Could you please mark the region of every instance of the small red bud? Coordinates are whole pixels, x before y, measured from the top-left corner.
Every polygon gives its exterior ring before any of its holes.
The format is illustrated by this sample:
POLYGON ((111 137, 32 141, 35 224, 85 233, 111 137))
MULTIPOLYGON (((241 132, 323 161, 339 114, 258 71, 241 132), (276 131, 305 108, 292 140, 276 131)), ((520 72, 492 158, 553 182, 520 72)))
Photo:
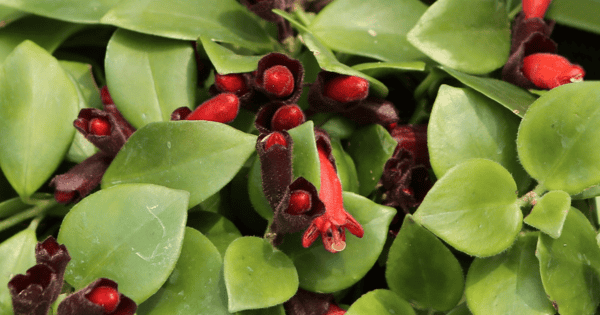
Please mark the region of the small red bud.
POLYGON ((185 120, 199 120, 212 121, 224 123, 229 123, 235 119, 239 111, 240 103, 238 98, 235 94, 229 93, 222 93, 206 101, 185 118, 185 120))
POLYGON ((275 113, 273 117, 271 122, 271 126, 272 130, 277 131, 289 130, 298 126, 305 122, 305 116, 302 110, 298 106, 294 104, 286 105, 279 108, 275 113))
POLYGON ((287 142, 285 138, 282 134, 278 132, 274 132, 266 139, 265 146, 265 150, 269 150, 274 144, 280 145, 285 147, 287 144, 287 142))
POLYGON ((326 314, 324 315, 344 315, 346 312, 346 310, 342 309, 338 306, 334 304, 330 304, 326 314))
POLYGON ((536 18, 543 18, 551 1, 552 0, 523 0, 522 3, 523 12, 525 13, 525 19, 536 18))
POLYGON ((573 65, 565 58, 559 55, 547 53, 537 53, 525 57, 523 60, 523 64, 522 71, 525 77, 538 87, 544 89, 550 89, 569 83, 582 81, 585 74, 584 69, 577 65, 573 65))
POLYGON ((106 314, 113 312, 116 308, 120 301, 120 299, 118 291, 111 287, 105 286, 100 286, 92 290, 86 297, 90 301, 95 304, 103 306, 106 314))
POLYGON ((274 95, 281 98, 288 96, 294 91, 294 77, 290 70, 286 67, 282 65, 276 65, 264 71, 263 77, 263 82, 265 90, 274 95))
POLYGON ((77 192, 75 191, 65 191, 67 192, 61 191, 55 191, 54 195, 55 199, 58 203, 65 204, 66 204, 72 201, 76 196, 77 192))
POLYGON ((111 134, 111 126, 109 122, 105 119, 103 118, 94 118, 90 120, 89 125, 89 130, 91 134, 98 136, 106 136, 111 134))
POLYGON ((114 104, 114 103, 109 93, 107 86, 103 86, 100 91, 102 103, 105 105, 114 104))
POLYGON ((341 75, 329 81, 325 85, 324 92, 325 96, 342 103, 345 103, 364 99, 368 96, 369 85, 368 81, 362 78, 355 76, 351 76, 341 75))
POLYGON ((233 93, 239 96, 246 94, 248 92, 248 88, 246 82, 242 74, 236 73, 224 75, 219 74, 215 74, 215 84, 218 90, 224 92, 233 93))
POLYGON ((310 210, 312 203, 310 194, 304 190, 296 190, 291 193, 289 204, 286 212, 293 215, 299 215, 304 213, 310 210))

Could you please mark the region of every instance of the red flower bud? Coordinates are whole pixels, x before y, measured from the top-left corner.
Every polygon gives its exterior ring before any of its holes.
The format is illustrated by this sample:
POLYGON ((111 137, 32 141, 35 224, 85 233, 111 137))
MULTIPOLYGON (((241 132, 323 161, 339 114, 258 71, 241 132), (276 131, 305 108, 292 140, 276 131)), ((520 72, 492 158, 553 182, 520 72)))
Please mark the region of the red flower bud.
POLYGON ((334 304, 330 304, 329 308, 328 308, 327 313, 324 314, 326 315, 344 315, 346 312, 347 311, 334 304))
POLYGON ((106 314, 112 313, 116 308, 120 301, 119 294, 117 290, 111 287, 105 286, 101 286, 93 289, 86 297, 89 300, 95 304, 103 306, 106 314))
POLYGON ((229 93, 233 93, 239 96, 246 94, 248 92, 248 88, 246 82, 242 74, 236 73, 224 75, 219 74, 215 74, 215 85, 219 91, 229 93))
POLYGON ((106 119, 102 118, 94 118, 90 120, 89 125, 89 130, 91 134, 98 136, 106 136, 111 134, 111 128, 110 124, 106 119))
POLYGON ((294 91, 294 77, 292 73, 286 66, 280 65, 276 65, 269 68, 264 72, 263 77, 263 86, 266 91, 280 98, 288 96, 294 91))
POLYGON ((56 190, 54 194, 55 199, 58 203, 65 204, 72 202, 75 198, 78 192, 74 191, 60 191, 56 190))
POLYGON ((585 74, 584 69, 577 65, 572 64, 565 58, 559 55, 547 53, 537 53, 524 57, 523 62, 522 71, 525 77, 538 87, 544 89, 551 89, 564 84, 582 81, 585 74))
POLYGON ((240 103, 238 98, 235 94, 229 93, 222 93, 206 101, 202 104, 186 117, 186 120, 199 120, 212 121, 224 123, 229 123, 235 119, 239 111, 240 103))
POLYGON ((535 18, 543 18, 551 1, 552 0, 523 0, 522 3, 523 10, 526 19, 535 18))
POLYGON ((356 76, 351 76, 341 75, 327 82, 324 89, 325 96, 342 103, 352 102, 364 99, 367 97, 369 89, 369 84, 367 80, 356 76))
POLYGON ((305 116, 302 110, 295 104, 291 104, 280 107, 275 113, 272 119, 271 124, 271 129, 274 131, 279 131, 288 130, 296 127, 300 125, 305 122, 305 116))
POLYGON ((287 146, 287 142, 282 134, 278 132, 274 132, 266 139, 265 146, 265 150, 269 150, 272 146, 276 144, 284 147, 287 146))
POLYGON ((293 215, 299 215, 304 213, 311 209, 311 198, 310 194, 306 191, 302 190, 297 190, 292 192, 290 198, 289 205, 286 212, 293 215))

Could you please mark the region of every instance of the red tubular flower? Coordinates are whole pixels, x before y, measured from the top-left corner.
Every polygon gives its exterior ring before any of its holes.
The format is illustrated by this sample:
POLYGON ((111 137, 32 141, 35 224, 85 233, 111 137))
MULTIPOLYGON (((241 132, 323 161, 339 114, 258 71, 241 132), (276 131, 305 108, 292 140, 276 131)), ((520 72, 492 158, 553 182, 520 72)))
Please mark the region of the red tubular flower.
POLYGON ((522 5, 523 11, 526 19, 537 18, 543 18, 552 0, 522 0, 522 5))
POLYGON ((319 192, 319 198, 325 206, 325 213, 313 220, 308 228, 303 235, 302 242, 303 247, 307 248, 321 235, 326 250, 335 253, 343 250, 346 246, 344 228, 348 229, 351 233, 360 238, 364 235, 364 231, 361 225, 348 213, 343 209, 342 187, 335 167, 335 163, 331 154, 331 148, 328 142, 328 137, 325 132, 318 132, 317 141, 317 146, 319 155, 321 186, 319 192))
POLYGON ((261 108, 257 114, 255 122, 255 127, 262 133, 268 133, 274 131, 282 131, 294 128, 300 125, 306 121, 305 115, 298 105, 294 104, 287 104, 279 102, 271 102, 261 108))
POLYGON ((304 76, 304 69, 301 63, 297 60, 280 53, 271 53, 261 58, 254 76, 254 83, 255 89, 266 95, 269 99, 287 104, 291 104, 296 103, 299 98, 302 91, 302 87, 304 76))
POLYGON ((558 86, 569 83, 582 81, 585 74, 585 72, 583 68, 577 65, 572 64, 565 58, 558 55, 547 53, 537 53, 525 57, 523 60, 523 64, 522 71, 525 77, 528 79, 539 88, 544 89, 552 89, 558 86))
POLYGON ((228 123, 234 120, 239 112, 240 104, 238 97, 234 94, 230 93, 222 93, 206 101, 199 106, 184 119, 187 120, 199 120, 212 121, 224 123, 228 123))
POLYGON ((320 71, 316 80, 311 86, 308 93, 308 101, 310 105, 309 110, 309 114, 324 112, 329 112, 340 113, 348 111, 356 107, 361 101, 365 100, 368 95, 368 83, 361 78, 348 76, 332 72, 324 71, 320 71))
POLYGON ((239 73, 235 73, 223 75, 217 73, 215 76, 215 86, 220 92, 225 93, 233 93, 237 95, 237 96, 241 96, 249 92, 248 85, 244 76, 239 73))
POLYGON ((330 304, 330 306, 326 314, 324 315, 344 315, 346 312, 347 311, 334 304, 330 304))
POLYGON ((137 309, 137 304, 128 297, 119 292, 117 283, 109 279, 103 278, 99 278, 86 287, 66 297, 58 306, 58 314, 63 315, 79 315, 83 314, 90 315, 133 315, 137 309))
POLYGON ((329 81, 325 84, 324 91, 325 96, 336 101, 344 103, 358 101, 365 99, 368 95, 369 89, 369 82, 362 78, 355 76, 340 75, 329 81))

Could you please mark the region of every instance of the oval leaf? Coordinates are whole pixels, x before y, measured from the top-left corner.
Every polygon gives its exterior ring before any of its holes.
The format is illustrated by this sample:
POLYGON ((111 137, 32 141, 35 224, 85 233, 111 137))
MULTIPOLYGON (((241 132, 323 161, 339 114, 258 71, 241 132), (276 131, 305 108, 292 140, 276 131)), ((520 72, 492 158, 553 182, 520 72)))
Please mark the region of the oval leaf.
POLYGON ((224 124, 207 121, 177 121, 152 123, 137 131, 132 135, 108 168, 102 180, 102 186, 107 187, 123 183, 150 183, 190 192, 190 207, 195 206, 218 191, 229 182, 241 168, 254 150, 256 140, 256 136, 243 133, 224 124))
POLYGON ((524 220, 525 223, 538 229, 554 238, 560 237, 563 227, 565 221, 571 205, 571 198, 565 191, 551 191, 547 193, 536 203, 531 212, 524 220))
POLYGON ((596 0, 556 0, 552 2, 544 18, 556 20, 559 23, 599 34, 600 32, 600 15, 596 14, 596 12, 600 12, 600 3, 596 0))
POLYGON ((200 40, 204 49, 215 69, 217 73, 221 74, 240 73, 251 72, 257 69, 258 65, 258 62, 263 56, 249 56, 239 55, 228 49, 218 44, 206 36, 200 36, 200 40))
POLYGON ((518 238, 514 246, 502 254, 487 258, 476 258, 469 268, 466 285, 466 297, 469 307, 474 314, 484 314, 495 315, 514 314, 551 315, 556 313, 543 289, 538 261, 535 256, 535 251, 538 233, 529 233, 518 238))
POLYGON ((500 165, 493 161, 482 159, 472 159, 458 165, 446 172, 444 176, 437 181, 426 196, 414 215, 415 220, 442 239, 455 248, 470 255, 481 257, 495 255, 507 249, 514 241, 522 225, 522 213, 516 202, 516 185, 509 172, 500 165))
POLYGON ((441 311, 447 311, 456 306, 463 295, 464 285, 464 279, 462 270, 458 261, 446 246, 435 236, 415 222, 410 215, 407 215, 397 236, 393 242, 389 251, 385 275, 387 283, 391 290, 406 300, 423 308, 429 308, 441 311))
POLYGON ((321 239, 317 239, 309 248, 303 248, 301 240, 303 232, 288 235, 280 247, 293 261, 298 271, 301 287, 309 291, 326 293, 335 292, 350 287, 362 278, 373 266, 377 260, 383 248, 389 229, 391 221, 396 213, 395 209, 377 204, 368 199, 350 192, 343 192, 344 209, 349 213, 360 223, 364 230, 363 238, 358 238, 346 231, 346 247, 343 251, 333 254, 324 249, 321 239))
POLYGON ((179 107, 186 106, 190 108, 194 108, 197 71, 193 49, 189 42, 180 41, 141 34, 119 29, 114 34, 110 40, 107 47, 105 62, 107 84, 112 98, 125 118, 135 127, 139 128, 150 122, 161 121, 169 121, 172 112, 179 107))
POLYGON ((345 315, 371 315, 375 314, 382 315, 415 315, 415 312, 410 305, 410 304, 401 298, 395 293, 389 290, 379 289, 367 293, 362 296, 351 305, 345 315))
POLYGON ((490 72, 504 65, 508 58, 510 45, 510 24, 502 1, 490 0, 473 1, 469 0, 439 0, 430 6, 407 36, 408 41, 431 58, 443 65, 463 72, 475 74, 482 74, 490 72))
POLYGON ((515 141, 520 120, 495 102, 468 88, 458 88, 442 85, 439 90, 432 111, 427 131, 429 155, 432 167, 437 177, 441 177, 452 167, 472 158, 483 158, 492 160, 499 163, 512 174, 521 191, 527 189, 531 180, 518 161, 515 141))
POLYGON ((521 124, 517 141, 519 158, 526 171, 548 190, 563 190, 572 195, 582 192, 586 188, 600 183, 600 155, 591 153, 591 149, 600 147, 600 117, 600 82, 583 82, 576 84, 567 84, 551 90, 539 98, 529 109, 521 124))
POLYGON ((227 248, 235 239, 236 239, 242 236, 238 229, 233 223, 223 216, 219 214, 203 211, 199 211, 197 212, 189 213, 188 218, 187 225, 196 229, 202 233, 217 249, 223 257, 227 248))
POLYGON ((3 0, 1 4, 27 12, 56 19, 80 23, 98 23, 100 19, 110 8, 123 1, 119 0, 97 0, 92 2, 76 0, 38 1, 40 0, 3 0))
POLYGON ((108 278, 119 283, 119 290, 139 304, 156 292, 171 273, 179 256, 184 234, 189 194, 185 191, 175 190, 160 186, 144 184, 128 184, 104 189, 85 198, 73 207, 63 220, 58 237, 58 242, 66 245, 72 258, 65 272, 65 280, 78 290, 100 277, 108 278))
POLYGON ((262 184, 260 161, 259 159, 255 159, 250 169, 249 173, 248 186, 248 190, 249 198, 253 208, 259 215, 268 220, 272 220, 274 213, 263 191, 262 184))
POLYGON ((223 264, 221 256, 219 252, 206 236, 194 229, 187 226, 180 256, 174 269, 167 281, 159 290, 144 303, 139 306, 136 314, 143 315, 168 315, 172 314, 185 315, 207 314, 224 315, 230 314, 227 310, 227 296, 221 272, 223 264))
POLYGON ((13 276, 17 274, 25 274, 27 270, 36 264, 35 251, 35 247, 37 243, 36 235, 34 229, 26 229, 12 236, 0 244, 0 269, 0 313, 5 314, 12 314, 12 305, 11 296, 8 287, 8 283, 13 276))
POLYGON ((538 242, 536 255, 540 261, 542 282, 546 293, 557 306, 561 314, 568 315, 578 315, 595 314, 596 308, 600 302, 600 282, 598 275, 600 264, 600 249, 596 242, 596 233, 587 218, 577 209, 571 208, 568 214, 560 237, 556 239, 544 234, 540 235, 538 242))
POLYGON ((359 182, 358 181, 358 177, 355 165, 352 159, 349 154, 345 152, 339 139, 333 137, 331 140, 332 149, 332 153, 335 159, 336 169, 338 173, 342 187, 343 191, 349 191, 354 193, 358 193, 359 182))
POLYGON ((282 252, 276 249, 266 240, 255 237, 242 237, 234 241, 227 249, 224 259, 224 274, 229 302, 229 312, 235 312, 248 309, 266 308, 285 302, 295 294, 298 288, 298 274, 291 260, 282 252))
POLYGON ((47 180, 62 161, 72 141, 75 131, 72 124, 77 115, 79 100, 75 87, 54 57, 33 42, 26 40, 14 49, 4 62, 0 75, 0 165, 5 176, 21 197, 27 197, 34 193, 47 180))

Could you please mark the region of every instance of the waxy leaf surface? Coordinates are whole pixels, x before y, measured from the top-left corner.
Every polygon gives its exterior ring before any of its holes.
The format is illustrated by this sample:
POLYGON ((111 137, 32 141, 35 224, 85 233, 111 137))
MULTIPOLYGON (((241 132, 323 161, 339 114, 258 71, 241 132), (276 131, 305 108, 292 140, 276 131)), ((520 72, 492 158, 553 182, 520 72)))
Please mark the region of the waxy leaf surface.
POLYGON ((309 248, 303 248, 301 238, 304 231, 286 236, 283 243, 280 247, 293 261, 298 271, 300 282, 300 287, 309 291, 326 293, 335 292, 350 287, 361 279, 373 266, 381 253, 387 237, 390 223, 396 213, 395 209, 377 204, 359 195, 349 192, 343 192, 344 209, 349 213, 360 223, 364 230, 364 238, 358 238, 346 230, 346 247, 343 251, 336 253, 331 253, 324 249, 320 236, 309 248))
POLYGON ((529 233, 518 238, 516 242, 508 251, 492 257, 484 258, 476 258, 470 267, 467 275, 466 290, 467 303, 474 314, 485 314, 494 315, 515 314, 548 315, 555 314, 555 310, 545 294, 540 275, 540 266, 534 254, 539 233, 529 233))
POLYGON ((102 183, 103 187, 107 187, 123 183, 152 183, 190 192, 190 207, 194 206, 216 193, 234 177, 254 150, 256 136, 244 133, 221 123, 206 121, 153 122, 133 134, 115 158, 104 175, 102 183))
POLYGON ((316 144, 314 129, 314 124, 312 121, 308 121, 303 124, 292 129, 288 130, 288 132, 292 138, 293 142, 292 161, 293 178, 303 177, 310 182, 319 190, 320 186, 320 164, 316 144))
POLYGON ((270 205, 263 191, 261 173, 260 161, 258 158, 254 160, 249 172, 248 187, 248 192, 250 201, 254 210, 265 219, 270 220, 273 218, 274 214, 273 210, 270 205))
POLYGON ((249 56, 239 55, 215 42, 206 36, 200 36, 200 40, 204 49, 215 69, 217 73, 221 74, 240 73, 251 72, 257 69, 258 62, 263 56, 249 56))
POLYGON ((600 155, 592 153, 593 148, 600 147, 600 106, 600 82, 582 82, 575 84, 566 84, 553 89, 546 93, 533 103, 529 109, 520 126, 517 141, 519 159, 526 171, 548 190, 563 190, 572 195, 577 194, 589 187, 600 183, 600 155))
POLYGON ((358 193, 359 182, 358 181, 358 177, 355 165, 352 159, 349 154, 345 152, 339 139, 335 138, 331 138, 332 150, 332 154, 334 155, 336 167, 339 176, 343 191, 349 191, 354 193, 358 193))
POLYGON ((542 280, 546 293, 557 305, 562 315, 581 315, 594 314, 597 307, 600 302, 600 282, 598 275, 600 264, 600 249, 596 241, 596 232, 585 216, 578 209, 570 208, 560 237, 556 239, 542 233, 538 241, 536 255, 540 263, 542 280))
POLYGON ((481 257, 490 256, 500 253, 512 245, 522 225, 522 214, 516 202, 516 185, 509 172, 496 162, 483 159, 472 159, 456 166, 449 170, 433 186, 413 216, 416 221, 455 248, 470 255, 481 257))
POLYGON ((235 312, 250 309, 264 308, 283 303, 292 297, 298 289, 298 274, 292 261, 282 252, 276 249, 266 240, 255 237, 243 237, 236 240, 228 247, 224 257, 224 275, 229 301, 229 312, 235 312))
POLYGON ((490 72, 504 65, 508 58, 510 43, 510 25, 503 2, 492 0, 473 1, 469 0, 439 0, 430 6, 407 36, 408 41, 432 59, 447 67, 468 73, 477 74, 482 74, 490 72))
POLYGON ((600 15, 595 13, 600 12, 600 2, 596 0, 554 0, 549 7, 547 12, 544 18, 556 20, 558 23, 600 34, 600 15))
POLYGON ((169 121, 172 113, 175 109, 185 106, 194 109, 197 74, 197 69, 192 45, 188 42, 163 38, 117 29, 108 44, 105 61, 106 77, 111 97, 123 115, 134 127, 139 128, 150 122, 161 121, 169 121))
POLYGON ((21 43, 6 59, 0 71, 0 139, 0 165, 7 179, 21 197, 28 197, 43 185, 62 161, 72 141, 75 131, 72 125, 77 115, 79 100, 76 89, 56 59, 36 44, 28 40, 21 43))
POLYGON ((409 303, 401 298, 395 293, 389 290, 379 289, 367 293, 362 296, 351 305, 345 315, 370 315, 374 314, 383 315, 394 315, 398 314, 405 315, 415 315, 415 312, 409 303))
POLYGON ((206 314, 225 315, 230 314, 227 309, 227 294, 222 275, 223 260, 217 249, 206 236, 192 228, 186 227, 181 253, 173 271, 163 286, 152 296, 138 307, 137 314, 142 315, 169 315, 173 314, 186 315, 206 314))
POLYGON ((181 251, 187 214, 189 193, 160 186, 145 184, 126 184, 101 190, 85 198, 73 207, 63 220, 58 236, 58 242, 66 246, 72 258, 65 271, 65 280, 78 290, 100 277, 108 278, 118 283, 120 291, 139 304, 156 292, 164 283, 173 270, 181 251))
POLYGON ((550 191, 540 198, 535 205, 528 216, 523 219, 525 223, 538 229, 544 233, 554 238, 560 237, 567 215, 571 206, 571 198, 565 191, 550 191))
POLYGON ((36 234, 33 229, 26 229, 12 236, 0 244, 0 269, 0 313, 5 314, 12 314, 13 310, 12 307, 11 296, 8 287, 8 283, 15 274, 25 274, 28 269, 34 266, 36 262, 35 255, 35 246, 37 243, 36 234))
POLYGON ((68 21, 78 23, 98 23, 102 16, 112 7, 124 0, 101 0, 91 1, 69 0, 55 0, 51 1, 37 0, 2 0, 0 4, 23 11, 60 20, 68 21))
POLYGON ((426 67, 426 63, 421 61, 414 61, 410 62, 375 62, 358 64, 351 67, 354 69, 362 72, 369 76, 378 77, 390 74, 409 71, 425 71, 426 67))
POLYGON ((203 211, 189 213, 188 218, 187 225, 196 229, 206 236, 217 249, 222 256, 224 256, 226 250, 230 243, 242 236, 236 226, 229 220, 220 214, 203 211))

